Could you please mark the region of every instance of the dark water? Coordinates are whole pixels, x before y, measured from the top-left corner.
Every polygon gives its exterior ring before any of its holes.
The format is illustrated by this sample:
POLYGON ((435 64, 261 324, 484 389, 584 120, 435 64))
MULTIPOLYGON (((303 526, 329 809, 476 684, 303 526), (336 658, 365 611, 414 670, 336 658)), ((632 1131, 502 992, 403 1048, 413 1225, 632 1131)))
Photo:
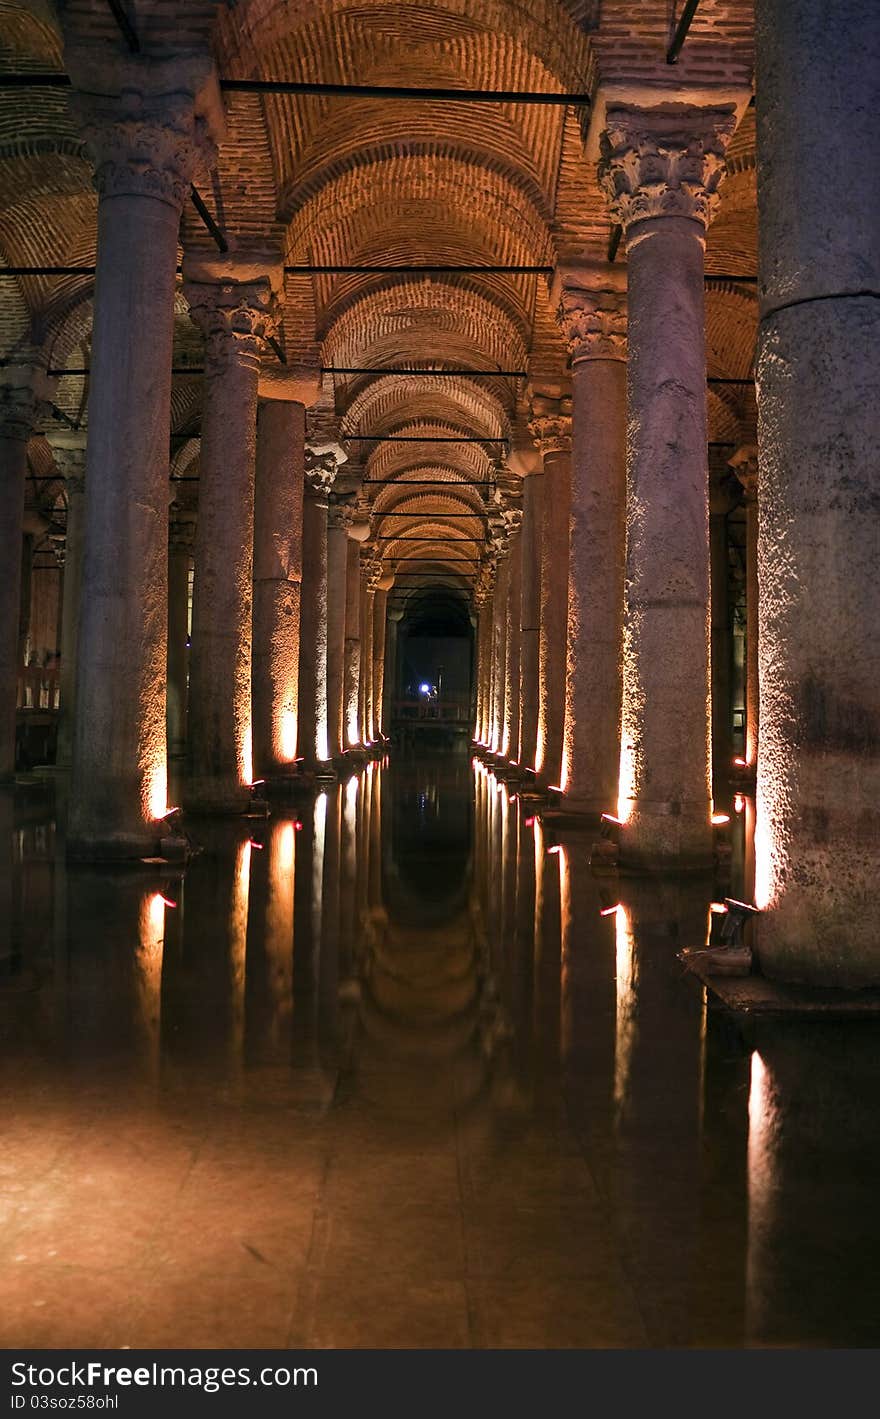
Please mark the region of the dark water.
POLYGON ((0 1055, 3 1131, 0 1159, 0 1342, 6 1345, 422 1346, 876 1346, 880 1327, 880 1144, 876 1120, 880 1045, 873 1023, 743 1025, 705 1004, 698 983, 682 974, 675 952, 707 941, 711 883, 595 877, 588 868, 590 836, 559 841, 517 794, 463 753, 371 765, 290 814, 194 827, 203 850, 185 872, 66 870, 48 789, 36 783, 0 800, 0 1055))

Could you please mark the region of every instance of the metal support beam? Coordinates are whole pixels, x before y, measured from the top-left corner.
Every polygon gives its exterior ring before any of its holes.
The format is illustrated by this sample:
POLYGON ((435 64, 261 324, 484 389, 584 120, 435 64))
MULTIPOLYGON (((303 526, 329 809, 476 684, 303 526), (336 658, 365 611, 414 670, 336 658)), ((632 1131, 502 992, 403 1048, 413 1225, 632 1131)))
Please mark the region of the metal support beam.
POLYGON ((131 52, 140 53, 140 43, 136 32, 120 0, 108 0, 109 6, 131 52))
POLYGON ((194 184, 191 184, 190 195, 193 206, 220 251, 224 253, 228 252, 228 243, 225 236, 212 215, 194 184))
POLYGON ((681 16, 677 24, 674 35, 666 54, 666 63, 672 65, 676 63, 686 38, 700 0, 685 0, 681 16))
POLYGON ((313 95, 354 98, 373 98, 415 102, 513 103, 531 105, 563 107, 589 107, 590 97, 582 93, 557 93, 542 91, 530 91, 363 85, 329 82, 223 78, 219 81, 221 90, 229 92, 307 96, 313 95))
POLYGON ((610 234, 607 252, 607 258, 609 263, 613 263, 616 259, 618 249, 623 233, 623 228, 620 224, 613 226, 610 234))
POLYGON ((531 274, 552 276, 554 268, 550 266, 531 264, 469 264, 417 265, 397 264, 341 265, 300 264, 284 266, 285 274, 531 274))
POLYGON ((322 367, 320 373, 353 376, 373 376, 398 375, 452 377, 462 376, 488 378, 503 377, 528 378, 528 370, 480 370, 456 368, 448 369, 393 367, 322 367))

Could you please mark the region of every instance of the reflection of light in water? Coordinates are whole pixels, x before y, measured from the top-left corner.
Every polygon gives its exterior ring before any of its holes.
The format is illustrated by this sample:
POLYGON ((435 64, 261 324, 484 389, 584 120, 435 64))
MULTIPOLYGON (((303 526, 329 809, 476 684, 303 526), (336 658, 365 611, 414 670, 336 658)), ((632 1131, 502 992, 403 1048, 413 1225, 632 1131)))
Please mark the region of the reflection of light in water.
POLYGON ((629 914, 621 903, 617 908, 615 921, 616 939, 616 1019, 614 1100, 619 1109, 624 1103, 628 1093, 632 1055, 637 1033, 637 1002, 638 966, 629 914))
POLYGON ((155 892, 141 898, 138 946, 135 963, 135 979, 138 1016, 136 1027, 143 1039, 149 1072, 154 1077, 158 1074, 161 1000, 161 983, 164 941, 166 904, 163 894, 155 892))
POLYGON ((282 1042, 285 1023, 292 1010, 292 975, 293 959, 295 832, 291 822, 277 824, 271 837, 266 922, 266 953, 271 1010, 267 1034, 271 1043, 277 1047, 282 1042))
MULTIPOLYGON (((292 870, 294 865, 295 835, 293 823, 289 822, 280 825, 273 844, 273 854, 276 858, 277 870, 282 873, 289 874, 292 870)), ((276 863, 274 861, 271 868, 275 867, 276 863)))
POLYGON ((761 1298, 759 1292, 763 1237, 773 1220, 771 1213, 773 1196, 775 1111, 771 1079, 763 1060, 755 1049, 751 1056, 748 1114, 749 1124, 747 1157, 748 1173, 748 1236, 746 1278, 747 1312, 760 1312, 761 1298))
POLYGON ((281 715, 279 742, 279 759, 284 762, 293 762, 296 756, 298 724, 296 711, 289 709, 284 709, 281 715))
POLYGON ((232 1057, 234 1062, 240 1062, 243 1043, 246 951, 251 852, 251 845, 248 840, 239 845, 236 858, 230 914, 229 955, 232 1014, 232 1057))
POLYGON ((359 788, 359 778, 357 774, 353 774, 349 779, 346 785, 345 802, 346 812, 353 812, 356 804, 359 788))

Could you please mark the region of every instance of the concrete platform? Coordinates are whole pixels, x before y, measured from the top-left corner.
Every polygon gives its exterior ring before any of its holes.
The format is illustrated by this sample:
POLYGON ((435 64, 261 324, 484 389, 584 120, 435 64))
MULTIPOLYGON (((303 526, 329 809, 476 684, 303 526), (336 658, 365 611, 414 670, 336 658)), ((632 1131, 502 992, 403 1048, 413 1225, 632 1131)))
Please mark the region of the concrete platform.
POLYGON ((711 974, 706 966, 695 963, 688 968, 706 987, 711 1001, 731 1010, 751 1016, 793 1016, 835 1018, 849 1018, 880 1015, 880 989, 849 990, 792 985, 770 980, 758 974, 740 977, 711 974))

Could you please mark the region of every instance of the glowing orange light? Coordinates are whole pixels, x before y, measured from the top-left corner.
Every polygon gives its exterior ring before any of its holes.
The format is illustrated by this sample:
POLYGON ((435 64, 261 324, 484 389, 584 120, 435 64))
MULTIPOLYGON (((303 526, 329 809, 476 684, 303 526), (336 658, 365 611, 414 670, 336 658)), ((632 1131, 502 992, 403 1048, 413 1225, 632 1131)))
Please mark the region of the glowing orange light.
POLYGON ((730 818, 728 814, 720 813, 713 813, 711 816, 711 821, 712 825, 717 826, 723 825, 730 822, 730 818))
POLYGON ((533 817, 527 817, 524 821, 524 827, 530 827, 534 826, 535 822, 535 818, 533 817))
POLYGON ((250 846, 259 850, 263 849, 264 846, 265 845, 252 838, 248 840, 250 846))
POLYGON ((263 778, 253 779, 249 782, 251 787, 255 787, 263 784, 267 781, 263 778))
POLYGON ((603 813, 601 816, 601 820, 619 825, 623 824, 624 820, 616 816, 609 813, 603 813))
POLYGON ((617 914, 620 904, 617 904, 600 910, 600 916, 605 917, 617 914))
POLYGON ((744 795, 737 793, 734 798, 734 810, 737 814, 741 814, 743 812, 745 804, 744 795))
POLYGON ((713 914, 725 914, 728 912, 728 908, 724 903, 714 902, 710 902, 710 912, 713 914))
POLYGON ((562 852, 562 846, 557 844, 552 846, 547 849, 548 854, 558 854, 562 852))
POLYGON ((161 900, 164 905, 165 906, 172 909, 176 909, 178 903, 164 896, 161 896, 161 900))
POLYGON ((733 761, 736 766, 742 767, 747 767, 747 762, 744 758, 740 757, 735 757, 733 761))
POLYGON ((548 790, 552 792, 563 792, 562 785, 548 785, 548 790))

